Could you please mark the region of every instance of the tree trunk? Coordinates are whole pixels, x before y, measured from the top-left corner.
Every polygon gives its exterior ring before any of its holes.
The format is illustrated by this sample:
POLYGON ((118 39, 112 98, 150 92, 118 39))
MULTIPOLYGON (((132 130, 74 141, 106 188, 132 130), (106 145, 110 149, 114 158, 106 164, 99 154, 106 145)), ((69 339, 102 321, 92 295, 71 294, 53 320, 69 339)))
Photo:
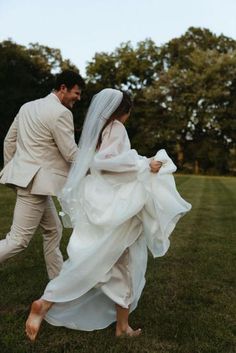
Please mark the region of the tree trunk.
POLYGON ((194 165, 194 172, 195 174, 199 174, 199 164, 198 160, 195 160, 194 165))
POLYGON ((177 151, 177 159, 178 167, 182 168, 183 167, 184 157, 184 153, 182 147, 180 143, 177 143, 176 149, 177 151))

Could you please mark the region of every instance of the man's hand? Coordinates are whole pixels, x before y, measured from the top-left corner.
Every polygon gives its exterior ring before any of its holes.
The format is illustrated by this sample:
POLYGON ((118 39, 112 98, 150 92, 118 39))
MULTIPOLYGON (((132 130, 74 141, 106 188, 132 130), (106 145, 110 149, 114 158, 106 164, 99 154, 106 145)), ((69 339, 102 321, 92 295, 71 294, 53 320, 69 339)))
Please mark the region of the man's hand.
POLYGON ((157 173, 160 169, 162 165, 162 162, 158 161, 152 160, 149 165, 150 167, 151 172, 153 173, 157 173))

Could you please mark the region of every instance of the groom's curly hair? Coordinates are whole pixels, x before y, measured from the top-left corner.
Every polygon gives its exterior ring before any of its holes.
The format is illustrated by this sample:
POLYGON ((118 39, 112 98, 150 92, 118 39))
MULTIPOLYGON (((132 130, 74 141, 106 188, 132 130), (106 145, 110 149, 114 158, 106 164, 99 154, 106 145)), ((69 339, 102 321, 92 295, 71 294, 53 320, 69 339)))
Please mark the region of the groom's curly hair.
POLYGON ((85 82, 81 75, 78 73, 74 71, 70 70, 65 70, 60 73, 61 74, 56 75, 55 79, 54 88, 56 90, 60 90, 61 85, 64 84, 67 88, 68 90, 72 89, 75 85, 78 85, 80 89, 84 89, 85 87, 85 82))
POLYGON ((120 120, 120 118, 131 111, 133 104, 131 97, 127 92, 123 92, 122 90, 123 96, 122 100, 121 102, 117 108, 107 120, 104 126, 101 131, 98 140, 97 147, 98 149, 101 144, 102 140, 102 134, 105 128, 111 123, 115 120, 120 120))

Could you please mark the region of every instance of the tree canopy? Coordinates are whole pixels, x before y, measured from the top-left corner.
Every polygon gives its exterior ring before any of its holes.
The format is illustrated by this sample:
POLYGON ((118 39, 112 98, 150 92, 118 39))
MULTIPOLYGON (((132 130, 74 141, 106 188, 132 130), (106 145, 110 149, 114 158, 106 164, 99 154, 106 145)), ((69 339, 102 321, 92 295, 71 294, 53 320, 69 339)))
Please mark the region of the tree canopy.
POLYGON ((37 43, 31 44, 27 47, 17 44, 10 40, 0 42, 0 114, 1 118, 0 143, 2 149, 3 140, 10 125, 22 104, 30 100, 36 99, 45 95, 52 89, 54 77, 53 73, 68 68, 69 68, 79 71, 69 60, 63 60, 59 49, 54 49, 40 45, 37 43))
MULTIPOLYGON (((75 112, 75 124, 78 138, 86 108, 93 94, 106 87, 110 87, 127 90, 131 93, 134 99, 134 110, 127 126, 133 145, 141 154, 152 155, 160 148, 166 148, 182 171, 212 173, 227 173, 236 171, 235 155, 236 111, 236 41, 223 35, 217 36, 207 29, 190 27, 185 34, 158 47, 151 38, 139 42, 134 47, 131 42, 123 43, 111 53, 100 52, 95 54, 93 59, 87 64, 86 73, 87 87, 83 96, 83 102, 75 112)), ((67 68, 78 70, 70 61, 62 58, 60 50, 51 48, 35 43, 25 47, 8 40, 0 43, 0 97, 1 103, 0 110, 2 127, 0 137, 2 141, 10 124, 21 104, 28 100, 35 99, 48 93, 51 87, 54 73, 67 68)))

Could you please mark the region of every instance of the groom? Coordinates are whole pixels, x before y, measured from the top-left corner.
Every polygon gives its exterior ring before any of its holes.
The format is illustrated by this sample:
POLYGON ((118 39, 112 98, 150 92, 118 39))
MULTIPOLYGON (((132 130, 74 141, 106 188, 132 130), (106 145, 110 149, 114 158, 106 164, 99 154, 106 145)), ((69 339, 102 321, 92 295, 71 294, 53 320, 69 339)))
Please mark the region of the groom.
POLYGON ((63 187, 72 162, 75 158, 77 151, 77 146, 74 139, 74 132, 73 117, 70 110, 81 97, 81 91, 85 85, 84 81, 80 75, 67 69, 56 77, 54 91, 47 96, 27 103, 21 107, 10 128, 4 141, 4 168, 0 174, 0 183, 12 186, 16 189, 17 194, 12 225, 10 230, 5 239, 0 241, 0 263, 25 249, 28 245, 38 226, 43 229, 43 239, 44 255, 49 279, 55 278, 59 274, 63 261, 62 255, 59 248, 62 234, 62 227, 51 196, 57 194, 63 187))

